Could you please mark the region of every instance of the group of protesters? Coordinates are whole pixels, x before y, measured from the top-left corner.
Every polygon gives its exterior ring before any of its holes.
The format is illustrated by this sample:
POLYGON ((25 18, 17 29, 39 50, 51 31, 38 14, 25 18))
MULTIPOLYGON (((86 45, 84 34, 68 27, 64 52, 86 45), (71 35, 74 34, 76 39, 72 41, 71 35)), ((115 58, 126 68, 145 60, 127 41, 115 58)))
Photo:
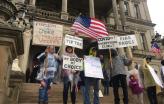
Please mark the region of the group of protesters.
MULTIPOLYGON (((117 51, 116 49, 111 49, 110 54, 109 69, 106 69, 105 66, 104 58, 103 54, 98 53, 98 52, 97 48, 93 47, 91 47, 88 53, 89 55, 90 56, 99 58, 101 63, 104 79, 94 78, 85 76, 85 70, 80 71, 74 70, 62 69, 61 72, 61 76, 63 83, 63 104, 67 104, 69 92, 70 89, 71 100, 72 104, 76 104, 76 95, 80 87, 81 92, 82 92, 84 104, 91 104, 90 95, 91 91, 90 90, 91 85, 93 88, 93 104, 100 104, 99 97, 99 89, 100 79, 104 88, 104 95, 107 96, 109 95, 109 86, 113 87, 114 100, 114 104, 120 104, 119 89, 119 87, 122 87, 123 93, 123 100, 124 104, 128 104, 129 103, 128 92, 128 84, 131 89, 133 94, 137 96, 138 98, 139 103, 137 104, 144 104, 143 99, 143 93, 144 89, 146 90, 147 94, 150 104, 157 104, 156 87, 155 81, 154 80, 147 66, 151 61, 151 57, 149 56, 143 59, 143 64, 139 67, 135 67, 133 68, 139 72, 137 73, 130 73, 129 77, 129 81, 127 81, 127 72, 125 68, 125 66, 130 66, 132 63, 133 59, 129 59, 124 56, 120 56, 117 51)), ((73 47, 69 46, 66 46, 63 55, 58 55, 55 51, 55 47, 53 46, 48 46, 45 51, 46 52, 41 53, 37 58, 38 59, 40 64, 39 67, 39 72, 36 78, 39 82, 40 83, 39 94, 39 104, 48 104, 48 94, 51 89, 51 85, 53 84, 56 71, 57 71, 59 66, 62 65, 62 56, 65 55, 71 57, 78 57, 75 52, 73 47)), ((163 65, 164 63, 162 60, 161 64, 163 65)), ((163 78, 164 80, 164 76, 163 74, 163 78)))

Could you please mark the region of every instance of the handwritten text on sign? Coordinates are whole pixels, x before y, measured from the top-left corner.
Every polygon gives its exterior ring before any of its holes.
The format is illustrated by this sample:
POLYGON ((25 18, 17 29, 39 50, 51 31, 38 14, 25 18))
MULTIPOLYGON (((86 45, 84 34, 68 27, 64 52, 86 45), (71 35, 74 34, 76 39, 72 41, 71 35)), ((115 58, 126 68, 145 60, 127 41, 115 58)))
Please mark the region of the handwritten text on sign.
POLYGON ((33 44, 42 45, 50 45, 61 46, 62 44, 63 30, 63 26, 61 25, 49 23, 41 22, 36 22, 35 20, 34 24, 33 35, 33 44))
POLYGON ((99 48, 100 49, 108 49, 117 47, 117 36, 109 36, 107 37, 99 38, 98 41, 99 46, 98 44, 99 48))
POLYGON ((137 42, 135 35, 128 35, 126 36, 120 36, 117 38, 118 40, 117 39, 118 43, 118 48, 125 47, 133 46, 137 46, 138 45, 137 42))
POLYGON ((83 47, 83 39, 81 38, 69 35, 66 35, 65 38, 65 45, 74 47, 82 49, 83 47))
POLYGON ((103 79, 102 67, 100 61, 100 59, 96 57, 89 56, 85 56, 84 63, 84 69, 85 75, 86 77, 101 78, 103 79))
POLYGON ((83 70, 83 59, 82 58, 72 57, 67 56, 63 56, 63 69, 76 70, 83 70))

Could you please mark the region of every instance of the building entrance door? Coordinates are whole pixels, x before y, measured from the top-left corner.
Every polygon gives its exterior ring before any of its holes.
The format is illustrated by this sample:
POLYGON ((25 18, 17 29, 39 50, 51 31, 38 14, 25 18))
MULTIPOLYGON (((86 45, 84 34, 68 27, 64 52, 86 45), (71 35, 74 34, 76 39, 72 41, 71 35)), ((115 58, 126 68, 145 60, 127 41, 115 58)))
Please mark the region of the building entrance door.
POLYGON ((37 55, 38 56, 45 51, 46 47, 45 46, 41 46, 31 45, 29 54, 28 67, 26 71, 26 83, 30 82, 31 83, 37 83, 36 79, 37 73, 38 73, 40 68, 39 65, 39 60, 37 59, 37 55))

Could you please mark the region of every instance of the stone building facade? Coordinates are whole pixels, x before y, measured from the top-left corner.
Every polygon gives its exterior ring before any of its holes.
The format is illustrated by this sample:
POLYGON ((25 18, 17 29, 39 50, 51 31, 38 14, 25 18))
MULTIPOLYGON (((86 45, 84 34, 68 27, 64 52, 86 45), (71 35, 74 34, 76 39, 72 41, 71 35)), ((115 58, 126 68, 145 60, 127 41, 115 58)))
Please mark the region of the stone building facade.
MULTIPOLYGON (((26 24, 32 24, 33 21, 40 21, 53 23, 60 24, 64 26, 64 31, 63 35, 67 34, 71 34, 70 29, 71 26, 76 17, 80 14, 84 14, 91 17, 95 17, 103 21, 107 24, 107 27, 109 34, 124 35, 131 34, 135 34, 137 38, 138 44, 138 46, 134 47, 130 47, 126 48, 118 49, 119 53, 124 55, 125 54, 129 57, 134 57, 135 61, 139 64, 144 56, 149 55, 155 56, 151 53, 149 51, 151 47, 151 41, 154 36, 154 27, 155 25, 151 20, 147 4, 147 0, 101 0, 103 1, 95 0, 85 0, 81 1, 71 0, 57 0, 53 1, 49 0, 50 1, 38 0, 29 0, 16 4, 20 6, 19 7, 22 5, 26 5, 27 6, 22 9, 27 12, 26 13, 24 20, 28 23, 26 24)), ((22 68, 21 68, 25 73, 26 67, 27 69, 28 58, 26 58, 29 54, 30 42, 32 38, 32 34, 30 35, 29 33, 29 37, 24 39, 27 49, 25 50, 25 54, 23 55, 24 59, 23 64, 21 62, 22 68)), ((156 64, 160 62, 155 57, 153 61, 157 66, 155 67, 159 67, 160 66, 156 64)))
MULTIPOLYGON (((91 17, 95 17, 105 22, 106 23, 109 34, 118 35, 122 35, 135 34, 137 39, 138 45, 134 47, 120 48, 118 50, 120 55, 125 55, 130 58, 133 58, 135 63, 141 64, 143 58, 147 55, 152 55, 153 57, 152 65, 158 70, 160 66, 160 60, 154 56, 155 55, 149 52, 151 45, 151 41, 154 36, 154 28, 155 24, 152 23, 147 4, 147 0, 0 0, 0 7, 3 8, 4 6, 3 2, 7 3, 13 6, 14 10, 13 11, 10 9, 13 13, 8 16, 8 18, 4 17, 6 15, 1 15, 4 11, 0 10, 0 17, 2 21, 3 18, 3 23, 2 27, 5 27, 4 23, 10 26, 10 30, 13 27, 20 32, 21 29, 22 39, 21 37, 19 43, 12 43, 19 46, 12 46, 17 50, 14 54, 13 51, 9 50, 11 48, 6 48, 6 46, 0 44, 0 54, 2 59, 6 59, 3 63, 5 68, 2 68, 1 69, 3 73, 7 73, 6 76, 10 76, 11 80, 6 82, 6 84, 10 82, 12 83, 11 87, 7 87, 10 85, 2 86, 5 83, 0 83, 0 95, 1 93, 1 86, 4 88, 8 88, 8 97, 13 101, 17 102, 15 95, 19 95, 20 83, 23 81, 21 80, 25 75, 26 71, 28 67, 31 68, 32 66, 32 57, 37 54, 37 50, 40 51, 39 49, 43 49, 45 48, 40 46, 38 47, 32 45, 33 33, 33 21, 39 21, 57 24, 63 25, 64 29, 63 35, 68 34, 72 34, 70 28, 74 21, 76 17, 80 14, 84 14, 91 17), (12 75, 6 72, 3 72, 6 69, 11 70, 11 63, 18 67, 12 68, 19 68, 12 71, 12 75), (13 54, 14 57, 10 59, 13 54), (21 49, 23 50, 18 50, 17 48, 21 49), (9 64, 5 63, 8 62, 9 64), (21 76, 17 77, 14 76, 21 76)), ((2 80, 4 76, 0 76, 2 80)), ((0 102, 0 104, 5 104, 3 103, 0 102)), ((7 9, 5 12, 8 12, 7 9)), ((1 44, 1 37, 0 42, 1 44)), ((18 34, 20 33, 15 33, 18 34)))

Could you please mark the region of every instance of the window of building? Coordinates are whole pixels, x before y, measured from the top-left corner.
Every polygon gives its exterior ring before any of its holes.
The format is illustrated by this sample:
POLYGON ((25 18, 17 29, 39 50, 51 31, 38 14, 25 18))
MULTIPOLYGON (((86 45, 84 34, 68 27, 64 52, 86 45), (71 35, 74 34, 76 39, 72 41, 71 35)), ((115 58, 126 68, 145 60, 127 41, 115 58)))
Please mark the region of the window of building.
POLYGON ((62 0, 36 0, 36 7, 44 10, 50 11, 54 11, 61 12, 61 10, 62 0))
POLYGON ((134 5, 134 10, 136 18, 139 19, 141 18, 140 13, 139 5, 137 4, 134 5))
POLYGON ((125 13, 125 15, 128 16, 130 15, 129 8, 129 4, 126 0, 124 3, 125 13))
POLYGON ((143 50, 148 50, 147 45, 147 43, 146 38, 144 33, 141 33, 140 36, 141 43, 143 50))
POLYGON ((30 0, 25 0, 25 4, 30 4, 30 0))

